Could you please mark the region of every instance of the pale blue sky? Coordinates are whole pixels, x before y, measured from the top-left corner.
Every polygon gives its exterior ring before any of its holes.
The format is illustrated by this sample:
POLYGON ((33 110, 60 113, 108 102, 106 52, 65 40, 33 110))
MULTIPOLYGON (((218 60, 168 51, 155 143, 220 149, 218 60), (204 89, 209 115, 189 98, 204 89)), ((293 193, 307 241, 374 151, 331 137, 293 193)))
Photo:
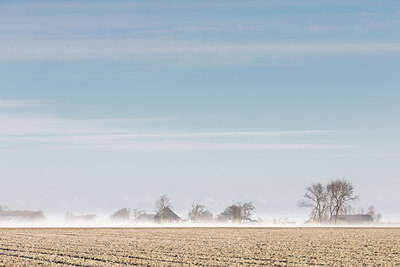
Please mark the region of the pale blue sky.
POLYGON ((298 209, 296 205, 309 183, 345 177, 354 183, 361 200, 355 205, 365 207, 373 203, 386 219, 400 220, 399 172, 400 148, 399 134, 400 94, 400 2, 394 1, 171 1, 76 1, 0 1, 0 202, 19 209, 42 209, 48 213, 70 210, 78 212, 109 212, 125 206, 152 211, 155 198, 162 194, 168 194, 180 215, 185 215, 192 201, 205 203, 215 214, 234 201, 254 201, 258 214, 266 217, 283 216, 299 219, 306 217, 307 211, 298 209))

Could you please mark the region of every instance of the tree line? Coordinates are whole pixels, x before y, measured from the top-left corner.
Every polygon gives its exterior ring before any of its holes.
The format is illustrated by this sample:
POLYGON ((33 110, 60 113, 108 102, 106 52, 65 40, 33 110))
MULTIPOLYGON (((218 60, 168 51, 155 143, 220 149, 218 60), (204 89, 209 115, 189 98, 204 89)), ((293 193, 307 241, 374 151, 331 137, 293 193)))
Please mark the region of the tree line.
MULTIPOLYGON (((225 208, 225 209, 215 217, 203 204, 193 203, 191 208, 187 215, 188 220, 192 222, 211 222, 211 221, 239 223, 246 222, 256 222, 251 217, 256 207, 250 202, 245 203, 240 203, 232 204, 225 208)), ((175 220, 184 221, 178 216, 176 217, 172 214, 176 214, 172 210, 172 205, 170 199, 167 195, 162 195, 155 203, 155 214, 149 214, 144 211, 132 210, 126 208, 116 211, 111 217, 112 220, 125 221, 133 219, 138 221, 149 220, 153 218, 160 218, 160 222, 177 221, 175 220)))
MULTIPOLYGON (((366 215, 370 221, 379 222, 381 218, 380 214, 376 212, 374 206, 369 206, 367 211, 359 208, 358 213, 353 205, 359 198, 355 193, 354 185, 346 179, 337 179, 331 181, 325 185, 318 183, 314 183, 307 187, 302 199, 298 202, 298 206, 302 208, 306 208, 310 210, 309 222, 326 223, 335 223, 339 220, 343 220, 343 216, 351 215, 361 217, 356 219, 365 219, 366 215)), ((162 195, 156 200, 154 213, 148 213, 134 209, 124 208, 117 211, 109 217, 115 221, 127 221, 134 220, 138 221, 169 222, 183 221, 188 220, 192 222, 212 222, 210 221, 239 223, 248 222, 258 222, 252 218, 253 213, 256 209, 252 202, 238 203, 232 204, 228 206, 221 212, 215 216, 204 205, 197 203, 193 203, 185 219, 180 218, 172 209, 172 205, 170 199, 167 195, 162 195)), ((44 219, 45 217, 42 211, 11 210, 5 206, 0 206, 0 220, 20 219, 23 220, 44 219)), ((87 221, 96 219, 96 214, 78 215, 68 211, 65 215, 65 221, 87 221)))

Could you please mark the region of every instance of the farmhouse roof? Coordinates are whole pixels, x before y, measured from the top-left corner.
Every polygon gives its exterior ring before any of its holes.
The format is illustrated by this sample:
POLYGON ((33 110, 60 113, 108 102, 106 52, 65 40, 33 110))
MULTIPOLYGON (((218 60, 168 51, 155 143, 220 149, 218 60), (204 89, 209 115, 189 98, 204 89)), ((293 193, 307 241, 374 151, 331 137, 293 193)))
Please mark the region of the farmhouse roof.
POLYGON ((374 221, 371 215, 367 214, 358 214, 356 215, 338 215, 338 221, 342 221, 348 223, 369 223, 374 221))
POLYGON ((162 211, 155 215, 154 219, 156 220, 154 221, 177 221, 181 219, 179 216, 168 207, 165 207, 162 211))

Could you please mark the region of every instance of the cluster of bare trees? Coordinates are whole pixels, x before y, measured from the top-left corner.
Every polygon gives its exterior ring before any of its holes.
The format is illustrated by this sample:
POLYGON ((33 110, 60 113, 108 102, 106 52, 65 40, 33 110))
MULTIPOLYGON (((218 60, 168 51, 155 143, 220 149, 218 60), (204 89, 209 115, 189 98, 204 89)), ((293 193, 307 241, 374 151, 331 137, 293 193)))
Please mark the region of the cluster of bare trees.
POLYGON ((172 205, 170 201, 170 199, 167 195, 163 195, 156 201, 155 205, 156 215, 161 216, 161 217, 166 215, 168 210, 172 209, 172 205))
POLYGON ((13 220, 13 219, 30 221, 33 220, 41 220, 45 219, 45 214, 41 211, 18 210, 13 210, 5 206, 0 205, 0 220, 13 220))
MULTIPOLYGON (((250 202, 245 203, 239 203, 228 206, 225 210, 215 218, 219 221, 229 221, 237 223, 248 221, 247 222, 255 221, 251 219, 252 214, 255 209, 254 205, 250 202)), ((188 219, 193 222, 211 222, 214 218, 213 214, 208 210, 207 210, 205 206, 201 204, 192 203, 192 207, 188 214, 188 219)), ((156 216, 167 216, 166 211, 170 211, 172 207, 169 197, 167 195, 163 195, 155 202, 156 212, 156 216)))
MULTIPOLYGON (((222 222, 226 222, 228 221, 236 223, 247 222, 255 222, 251 218, 252 214, 255 209, 254 205, 250 202, 245 203, 241 203, 233 204, 227 207, 224 211, 217 215, 216 220, 222 222)), ((192 208, 188 215, 189 219, 194 222, 204 222, 213 220, 213 214, 209 211, 205 209, 205 206, 198 204, 192 204, 192 208)))
MULTIPOLYGON (((110 218, 115 221, 128 221, 132 219, 137 221, 158 222, 169 222, 184 221, 187 219, 182 219, 172 211, 172 205, 170 199, 167 195, 162 195, 155 203, 155 213, 151 213, 149 214, 144 211, 139 211, 134 209, 132 214, 130 209, 125 208, 117 211, 110 218)), ((220 222, 232 222, 236 223, 247 222, 254 222, 251 217, 255 209, 254 205, 250 202, 245 203, 239 203, 230 205, 222 212, 215 217, 216 220, 220 222)), ((188 213, 187 220, 197 223, 211 222, 214 220, 214 216, 204 205, 193 203, 191 209, 188 213)))
POLYGON ((248 203, 238 203, 230 206, 226 208, 223 212, 218 215, 217 219, 220 221, 227 221, 227 220, 235 222, 249 222, 254 221, 250 218, 252 214, 255 209, 254 205, 250 202, 246 202, 248 203))
POLYGON ((213 215, 210 211, 206 210, 204 205, 198 204, 194 204, 193 202, 192 207, 193 208, 189 211, 188 216, 189 220, 190 220, 194 222, 205 222, 210 221, 213 219, 213 215))
MULTIPOLYGON (((371 205, 372 206, 369 206, 367 211, 366 214, 370 215, 373 219, 375 222, 379 223, 381 220, 382 216, 381 214, 376 212, 375 210, 375 206, 371 205)), ((364 213, 364 211, 361 211, 361 213, 364 213)))
POLYGON ((347 213, 350 208, 351 210, 351 202, 357 200, 358 196, 354 194, 354 186, 349 181, 342 179, 337 179, 330 182, 325 186, 320 183, 316 183, 306 188, 306 192, 302 200, 299 201, 298 206, 311 209, 311 213, 310 217, 313 221, 320 222, 327 221, 336 222, 339 214, 343 213, 347 213))

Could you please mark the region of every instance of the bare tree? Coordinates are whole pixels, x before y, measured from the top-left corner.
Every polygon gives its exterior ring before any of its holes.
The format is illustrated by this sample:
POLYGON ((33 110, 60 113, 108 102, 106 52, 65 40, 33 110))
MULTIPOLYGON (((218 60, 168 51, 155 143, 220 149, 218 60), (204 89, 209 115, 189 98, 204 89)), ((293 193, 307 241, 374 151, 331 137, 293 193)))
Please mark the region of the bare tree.
POLYGON ((368 210, 367 214, 371 216, 375 222, 376 220, 376 216, 375 207, 372 205, 371 204, 368 208, 368 210))
POLYGON ((14 210, 10 209, 6 206, 0 206, 0 215, 5 216, 9 216, 11 217, 16 216, 21 219, 24 220, 41 220, 45 219, 45 216, 43 212, 41 211, 18 210, 14 210))
POLYGON ((329 198, 328 202, 328 206, 331 222, 334 218, 335 223, 339 214, 347 209, 351 201, 355 201, 359 197, 354 195, 354 186, 350 182, 343 179, 338 179, 333 181, 332 181, 327 185, 326 189, 329 198))
POLYGON ((164 211, 165 213, 166 208, 172 208, 172 206, 170 202, 170 198, 166 195, 162 195, 156 202, 155 205, 156 213, 161 216, 163 216, 164 211))
POLYGON ((124 208, 122 209, 117 211, 113 214, 111 215, 111 219, 117 221, 126 221, 130 220, 131 216, 131 210, 126 208, 124 208))
POLYGON ((341 179, 332 180, 326 187, 319 183, 312 184, 311 186, 307 187, 303 199, 298 202, 298 207, 311 208, 311 219, 318 222, 322 222, 326 219, 336 222, 339 214, 350 214, 354 213, 354 208, 350 205, 352 201, 358 200, 358 196, 354 196, 354 186, 348 181, 341 179))
POLYGON ((211 221, 213 217, 212 213, 210 211, 206 210, 204 205, 196 204, 192 203, 192 208, 188 215, 189 219, 194 222, 198 222, 200 221, 204 222, 207 221, 211 221))
POLYGON ((219 213, 218 220, 224 221, 229 220, 230 220, 234 222, 241 222, 244 220, 251 220, 251 217, 252 213, 255 209, 254 205, 250 202, 246 202, 248 203, 240 203, 232 205, 228 207, 220 214, 219 213))
POLYGON ((327 202, 328 198, 328 194, 326 189, 321 183, 316 183, 306 188, 306 192, 304 195, 303 199, 299 201, 298 206, 305 208, 311 208, 311 218, 315 221, 320 222, 326 217, 326 213, 328 208, 328 204, 327 202))
POLYGON ((248 203, 239 204, 239 205, 241 208, 241 216, 243 220, 251 220, 251 216, 253 212, 255 209, 254 205, 250 202, 246 202, 248 203))
POLYGON ((368 207, 368 211, 367 214, 371 216, 373 219, 375 223, 379 223, 381 219, 382 215, 380 213, 376 213, 375 206, 372 205, 368 207))
POLYGON ((241 220, 241 211, 239 205, 235 205, 235 204, 226 208, 223 212, 219 214, 218 219, 218 220, 223 221, 229 220, 235 222, 240 222, 241 220))
POLYGON ((382 218, 382 216, 379 212, 376 216, 376 223, 380 223, 380 222, 382 218))

